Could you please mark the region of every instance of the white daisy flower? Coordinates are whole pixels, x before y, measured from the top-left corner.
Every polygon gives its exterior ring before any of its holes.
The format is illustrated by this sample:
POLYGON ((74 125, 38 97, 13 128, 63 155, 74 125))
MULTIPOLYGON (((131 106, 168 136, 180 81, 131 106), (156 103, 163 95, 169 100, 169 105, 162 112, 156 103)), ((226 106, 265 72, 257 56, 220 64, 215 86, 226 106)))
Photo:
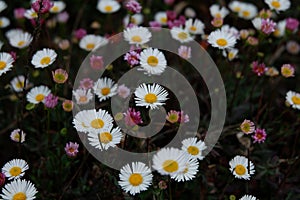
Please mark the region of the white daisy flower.
POLYGON ((284 11, 290 8, 291 2, 288 0, 264 0, 265 2, 270 8, 271 9, 275 10, 276 12, 283 11, 284 11))
POLYGON ((95 83, 93 88, 94 92, 98 97, 100 101, 100 102, 105 100, 117 94, 117 87, 118 87, 112 79, 106 77, 98 79, 96 83, 95 83))
POLYGON ((171 178, 176 180, 178 182, 184 181, 188 181, 193 179, 195 178, 198 171, 198 168, 199 164, 198 160, 194 158, 190 158, 186 164, 184 170, 181 172, 174 174, 176 175, 171 176, 171 178))
POLYGON ((25 134, 22 130, 18 129, 16 129, 12 131, 10 135, 11 140, 15 142, 19 142, 21 143, 25 142, 26 132, 25 134))
POLYGON ((97 6, 97 8, 100 12, 105 13, 112 13, 117 12, 120 8, 121 7, 119 3, 117 1, 113 0, 99 0, 97 6))
POLYGON ((10 71, 13 66, 12 64, 14 61, 13 57, 10 54, 5 52, 1 52, 0 55, 0 77, 3 73, 4 74, 8 71, 10 71))
POLYGON ((188 153, 192 158, 196 158, 203 161, 204 157, 202 153, 204 149, 205 150, 207 148, 204 142, 200 140, 197 143, 197 138, 193 137, 195 138, 188 138, 183 140, 182 143, 182 150, 188 153))
POLYGON ((66 5, 63 1, 53 1, 53 5, 50 10, 50 13, 59 13, 63 11, 65 9, 66 5))
POLYGON ((34 54, 32 58, 31 63, 35 68, 44 68, 50 65, 56 60, 57 54, 53 49, 45 48, 43 49, 38 51, 34 54))
POLYGON ((204 34, 204 30, 205 26, 202 21, 201 21, 197 19, 196 18, 193 22, 193 19, 188 19, 185 24, 186 29, 188 29, 188 31, 192 34, 204 34))
POLYGON ((186 164, 187 164, 190 157, 185 152, 175 148, 164 148, 160 150, 153 156, 153 168, 158 171, 161 175, 170 175, 172 176, 177 174, 181 172, 186 168, 186 164))
POLYGON ((46 86, 41 85, 43 86, 38 86, 31 89, 27 94, 27 101, 34 104, 39 104, 37 103, 43 102, 44 104, 45 98, 45 97, 49 95, 51 93, 50 89, 46 86))
POLYGON ((96 132, 92 132, 88 133, 88 139, 91 146, 93 146, 98 149, 102 150, 106 150, 110 147, 116 147, 117 144, 119 144, 122 138, 122 135, 121 130, 119 127, 115 128, 112 127, 114 126, 110 126, 110 127, 102 129, 96 132))
POLYGON ((171 32, 171 34, 172 38, 176 40, 182 42, 180 43, 185 43, 189 42, 193 40, 193 37, 192 37, 187 29, 185 29, 178 27, 173 27, 170 32, 171 32))
POLYGON ((24 33, 24 31, 20 29, 12 29, 8 30, 5 34, 5 35, 8 39, 8 40, 16 35, 24 33))
POLYGON ((229 8, 234 12, 235 12, 239 13, 242 9, 242 7, 244 3, 239 1, 231 1, 228 5, 229 8))
POLYGON ((240 32, 234 27, 230 27, 230 26, 226 24, 222 26, 220 30, 225 32, 226 33, 233 35, 236 39, 240 39, 240 32))
POLYGON ((120 176, 120 181, 118 181, 119 185, 121 186, 124 191, 128 192, 132 195, 134 195, 143 191, 147 190, 148 187, 152 184, 152 180, 153 176, 149 167, 144 164, 145 163, 139 162, 135 162, 131 163, 131 166, 128 164, 122 167, 120 171, 119 178, 120 176))
POLYGON ((5 28, 10 25, 10 20, 8 18, 4 17, 0 17, 0 28, 5 28))
POLYGON ((76 100, 76 103, 79 105, 81 105, 89 103, 92 98, 93 98, 93 94, 92 94, 90 89, 76 89, 78 90, 73 90, 73 94, 76 100))
POLYGON ((138 13, 131 15, 131 17, 128 15, 127 14, 123 20, 123 23, 125 27, 130 23, 134 24, 135 25, 139 25, 143 23, 144 18, 142 14, 138 13))
MULTIPOLYGON (((25 77, 23 75, 19 75, 19 76, 13 78, 10 83, 12 87, 15 92, 22 92, 24 87, 25 77)), ((29 84, 29 81, 27 79, 26 84, 26 88, 29 84)))
POLYGON ((80 40, 79 44, 80 48, 85 50, 87 51, 91 51, 103 46, 107 44, 108 42, 108 40, 101 36, 90 34, 85 36, 80 40))
POLYGON ((136 97, 135 98, 135 102, 137 106, 145 106, 146 108, 150 107, 150 109, 154 109, 158 108, 158 106, 164 105, 166 100, 167 100, 168 92, 158 84, 142 84, 136 89, 134 93, 136 97))
POLYGON ((239 199, 242 200, 256 200, 258 199, 254 196, 250 195, 245 195, 241 198, 239 199))
POLYGON ((212 4, 214 5, 211 5, 209 9, 210 11, 211 16, 213 16, 215 18, 220 18, 224 19, 229 13, 228 9, 217 4, 212 4))
POLYGON ((8 38, 10 45, 17 48, 22 49, 29 46, 32 41, 33 38, 31 34, 26 32, 20 31, 16 31, 16 32, 8 34, 8 35, 12 34, 11 37, 8 38))
POLYGON ((157 49, 149 48, 147 48, 142 51, 140 55, 140 66, 139 70, 144 71, 145 71, 145 74, 152 75, 159 75, 164 72, 164 71, 167 66, 167 62, 165 57, 163 53, 157 49))
POLYGON ((232 48, 236 44, 236 40, 235 36, 231 34, 224 31, 218 30, 211 32, 209 36, 208 37, 208 43, 209 43, 214 47, 221 49, 232 48))
POLYGON ((126 28, 124 32, 124 39, 130 43, 128 44, 132 44, 141 45, 146 43, 149 42, 152 36, 151 32, 146 28, 144 27, 139 27, 135 26, 130 28, 126 28))
POLYGON ((244 19, 248 20, 252 19, 257 16, 258 13, 257 8, 255 5, 248 3, 244 3, 242 4, 241 5, 241 9, 238 13, 238 16, 244 19))
POLYGON ((2 173, 4 173, 6 177, 10 180, 13 179, 17 179, 22 177, 23 176, 24 176, 26 170, 29 169, 28 165, 26 161, 21 159, 13 159, 5 164, 2 169, 2 173))
POLYGON ((282 20, 278 22, 276 26, 275 31, 273 33, 275 37, 283 37, 285 35, 286 27, 286 20, 282 20))
POLYGON ((227 53, 225 49, 224 51, 223 49, 223 56, 228 58, 229 61, 231 61, 236 58, 237 58, 237 53, 238 55, 239 50, 235 48, 231 48, 226 50, 228 51, 227 53))
POLYGON ((248 180, 250 179, 250 175, 253 175, 255 171, 254 168, 254 166, 252 162, 248 160, 249 159, 243 156, 238 156, 240 155, 236 156, 229 162, 230 167, 230 171, 232 172, 235 177, 235 178, 248 180), (251 170, 248 170, 248 163, 250 164, 249 169, 251 170))
POLYGON ((166 12, 162 11, 157 12, 154 16, 154 19, 155 21, 160 23, 162 25, 167 25, 167 16, 166 12))
POLYGON ((286 95, 286 100, 289 105, 293 107, 292 108, 300 110, 300 93, 297 93, 292 91, 288 91, 286 95))
POLYGON ((24 14, 24 17, 28 19, 34 19, 38 17, 38 13, 36 12, 31 8, 32 9, 27 9, 24 14))
POLYGON ((73 123, 77 131, 86 132, 84 133, 91 132, 98 132, 102 129, 108 128, 111 126, 112 126, 113 119, 109 113, 107 111, 100 109, 97 112, 94 108, 93 110, 85 110, 81 111, 75 115, 74 120, 73 118, 73 123))
POLYGON ((36 195, 37 191, 34 185, 30 181, 17 179, 5 185, 3 189, 2 190, 1 198, 4 200, 32 200, 36 198, 35 193, 36 195))
POLYGON ((0 3, 0 13, 5 9, 7 8, 7 4, 3 1, 1 0, 0 3))
POLYGON ((258 17, 256 19, 255 17, 252 21, 253 26, 258 30, 261 30, 262 22, 262 18, 258 17))

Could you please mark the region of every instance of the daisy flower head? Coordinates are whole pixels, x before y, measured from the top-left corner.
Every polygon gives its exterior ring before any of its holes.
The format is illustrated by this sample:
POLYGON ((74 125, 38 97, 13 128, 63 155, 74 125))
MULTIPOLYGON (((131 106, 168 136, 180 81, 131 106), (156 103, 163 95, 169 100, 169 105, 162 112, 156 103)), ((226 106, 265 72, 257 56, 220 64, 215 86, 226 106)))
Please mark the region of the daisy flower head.
POLYGON ((254 196, 250 195, 245 195, 241 198, 239 199, 242 200, 256 200, 258 199, 254 196))
POLYGON ((117 12, 120 8, 121 7, 119 3, 117 2, 119 1, 113 0, 98 0, 97 8, 101 13, 110 14, 108 13, 113 13, 117 12))
POLYGON ((184 59, 188 59, 191 58, 191 47, 181 45, 178 49, 178 55, 184 59))
POLYGON ((192 20, 194 19, 189 19, 185 22, 185 26, 191 34, 204 34, 204 30, 205 26, 203 22, 198 19, 192 20))
POLYGON ((274 67, 269 67, 265 73, 265 75, 272 77, 278 76, 279 75, 279 71, 274 67))
POLYGON ((291 91, 288 91, 286 95, 286 100, 289 105, 293 107, 292 108, 300 110, 300 93, 295 92, 291 91))
POLYGON ((90 125, 90 124, 86 116, 95 115, 96 111, 97 110, 83 110, 79 112, 78 112, 73 119, 73 124, 75 129, 80 132, 88 133, 90 125))
POLYGON ((277 13, 281 11, 284 11, 290 8, 291 2, 288 0, 264 0, 264 2, 268 5, 270 9, 275 10, 277 13))
POLYGON ((190 157, 189 156, 188 157, 186 152, 180 150, 175 148, 163 148, 158 151, 153 157, 153 168, 158 171, 161 175, 170 175, 172 176, 177 174, 181 172, 185 169, 190 157))
POLYGON ((37 192, 35 185, 30 182, 31 181, 16 179, 18 180, 13 180, 13 181, 5 185, 3 189, 2 190, 1 198, 7 200, 32 200, 36 198, 36 196, 35 196, 37 192))
POLYGON ((33 38, 31 34, 26 32, 21 31, 17 31, 17 32, 14 33, 16 34, 12 34, 11 37, 8 38, 9 40, 10 45, 16 48, 22 49, 28 47, 32 41, 33 38))
POLYGON ((282 20, 278 22, 273 33, 274 36, 277 37, 283 37, 285 35, 286 29, 286 20, 282 20))
MULTIPOLYGON (((14 77, 11 81, 10 83, 12 87, 15 92, 22 92, 24 87, 25 77, 23 75, 19 75, 19 76, 14 77)), ((26 88, 29 85, 28 80, 26 82, 26 88)))
POLYGON ((62 104, 63 110, 67 112, 71 112, 73 109, 74 103, 70 100, 64 100, 62 104))
POLYGON ((144 19, 144 16, 142 14, 138 13, 137 13, 135 14, 134 14, 130 16, 131 15, 126 15, 123 20, 123 23, 124 27, 127 27, 131 25, 135 26, 133 25, 137 26, 143 23, 144 19))
POLYGON ((52 76, 55 83, 62 84, 66 82, 68 78, 68 74, 66 70, 62 69, 57 69, 54 71, 52 71, 52 76))
POLYGON ((80 40, 79 45, 80 48, 87 51, 92 51, 107 44, 108 42, 108 40, 101 36, 91 34, 87 34, 89 35, 86 35, 80 40))
POLYGON ((231 1, 228 5, 229 8, 234 12, 239 13, 242 9, 242 7, 244 3, 239 1, 231 1))
POLYGON ((188 181, 193 179, 195 178, 198 171, 199 164, 198 160, 194 158, 190 158, 186 164, 186 165, 183 171, 176 174, 170 177, 178 182, 184 181, 188 181))
POLYGON ((119 127, 115 128, 112 127, 114 126, 109 126, 111 127, 100 129, 100 130, 96 132, 92 132, 88 133, 88 136, 89 144, 97 149, 103 150, 107 150, 110 147, 114 148, 115 146, 121 142, 122 137, 122 133, 120 128, 119 127))
POLYGON ((27 101, 33 104, 39 104, 41 102, 45 103, 45 97, 49 95, 51 92, 49 88, 47 86, 41 85, 42 86, 37 86, 33 88, 28 92, 26 98, 27 96, 27 101))
POLYGON ((254 135, 251 137, 254 139, 254 143, 258 142, 259 143, 263 143, 266 139, 267 135, 265 129, 260 129, 258 127, 255 131, 254 135))
POLYGON ((53 63, 56 60, 57 54, 53 49, 45 48, 44 49, 37 51, 32 58, 31 63, 35 68, 43 68, 47 67, 53 63))
POLYGON ((300 46, 298 42, 293 40, 291 40, 287 42, 286 47, 287 52, 291 54, 296 55, 300 52, 300 46))
POLYGON ((237 55, 239 51, 237 48, 230 48, 226 50, 228 51, 227 53, 224 49, 223 54, 223 56, 228 58, 229 61, 231 61, 239 56, 237 56, 237 55))
POLYGON ((220 18, 224 19, 229 13, 228 9, 217 4, 212 4, 214 5, 211 5, 209 9, 210 11, 211 16, 213 16, 213 18, 220 18))
POLYGON ((173 27, 170 32, 171 32, 171 34, 172 38, 182 43, 187 43, 193 40, 193 38, 190 34, 189 30, 185 29, 187 28, 184 29, 180 27, 173 27))
POLYGON ((158 107, 159 106, 164 105, 166 100, 167 100, 168 92, 161 86, 157 84, 146 84, 144 83, 137 88, 134 93, 136 97, 135 98, 135 102, 137 106, 145 106, 146 108, 150 107, 150 109, 157 109, 158 107))
POLYGON ((133 13, 140 13, 142 9, 142 7, 138 1, 134 0, 129 0, 126 4, 125 6, 127 10, 133 13))
POLYGON ((249 180, 251 175, 253 175, 255 171, 254 168, 254 166, 252 162, 248 160, 249 159, 243 156, 238 156, 240 155, 236 156, 229 162, 230 167, 230 171, 232 172, 235 177, 235 178, 249 180), (248 166, 248 164, 249 162, 250 166, 248 166), (247 169, 249 168, 250 170, 247 169))
POLYGON ((130 108, 125 112, 127 113, 123 113, 124 115, 125 124, 129 126, 133 126, 143 123, 140 111, 136 111, 134 108, 130 108))
POLYGON ((4 17, 0 17, 0 28, 5 28, 10 25, 10 20, 8 18, 4 17))
POLYGON ((105 110, 99 109, 98 111, 94 110, 90 110, 85 117, 88 123, 89 129, 90 131, 88 132, 97 132, 101 129, 108 128, 112 125, 113 119, 111 115, 105 110))
POLYGON ((93 89, 95 94, 97 95, 100 101, 100 102, 105 100, 117 94, 117 87, 118 87, 112 79, 105 77, 97 80, 97 82, 95 82, 93 89))
POLYGON ((226 24, 227 25, 223 25, 220 30, 229 34, 233 35, 236 39, 240 39, 240 32, 234 27, 230 27, 230 26, 226 24))
POLYGON ((25 142, 25 139, 26 133, 25 133, 20 129, 16 129, 12 131, 10 135, 11 140, 15 142, 19 142, 21 143, 25 142))
POLYGON ((134 162, 130 164, 127 164, 121 168, 119 176, 120 180, 121 181, 117 181, 124 191, 128 192, 132 195, 134 195, 143 191, 147 190, 150 185, 152 184, 152 180, 153 176, 149 167, 144 164, 145 163, 139 162, 134 162))
POLYGON ((208 43, 212 45, 213 47, 221 49, 232 48, 233 48, 236 43, 236 39, 237 40, 233 34, 229 33, 224 30, 217 30, 212 32, 211 32, 208 37, 208 43))
POLYGON ((159 75, 164 72, 164 71, 167 66, 167 62, 165 57, 163 53, 157 49, 151 48, 147 48, 142 51, 140 55, 140 66, 139 70, 143 71, 148 75, 159 75))
POLYGON ((254 61, 253 63, 252 61, 251 68, 252 66, 252 70, 257 76, 261 76, 265 74, 265 73, 268 69, 265 65, 264 63, 258 63, 258 61, 254 61))
POLYGON ((73 158, 76 157, 79 151, 78 152, 79 144, 75 142, 76 143, 70 142, 68 143, 66 143, 66 145, 64 149, 67 155, 68 156, 73 158))
POLYGON ((281 72, 282 76, 286 77, 285 78, 293 77, 295 76, 294 72, 295 74, 295 69, 292 65, 288 64, 283 64, 281 68, 281 72))
POLYGON ((5 164, 2 169, 2 173, 6 174, 5 175, 9 180, 14 179, 18 179, 25 175, 25 171, 29 169, 28 165, 26 161, 21 159, 13 159, 5 164))
POLYGON ((94 81, 92 79, 88 78, 82 78, 84 79, 80 80, 80 84, 79 88, 88 90, 89 89, 93 88, 94 84, 94 81))
POLYGON ((155 13, 154 18, 154 20, 162 25, 167 25, 167 16, 166 12, 162 11, 158 11, 160 12, 155 13))
POLYGON ((130 43, 128 44, 132 44, 141 45, 146 43, 149 42, 152 36, 151 32, 147 29, 148 28, 135 26, 133 27, 129 27, 124 30, 124 39, 130 43))
POLYGON ((117 91, 118 95, 123 98, 126 99, 130 94, 130 89, 123 84, 121 85, 119 85, 117 91))
POLYGON ((92 101, 93 95, 91 91, 91 89, 87 89, 79 88, 80 89, 73 90, 73 94, 76 100, 76 102, 79 106, 80 105, 86 104, 90 102, 91 99, 92 101))
POLYGON ((178 111, 172 110, 170 111, 169 111, 166 117, 166 120, 170 122, 170 123, 174 123, 178 122, 179 118, 179 114, 180 115, 178 111))
POLYGON ((249 120, 245 119, 241 125, 240 124, 240 129, 241 129, 243 133, 248 134, 250 134, 254 132, 255 130, 255 126, 253 122, 249 120))
POLYGON ((207 147, 204 142, 200 140, 198 141, 197 142, 197 138, 193 137, 195 138, 188 138, 183 140, 182 143, 182 150, 186 152, 193 158, 200 159, 198 160, 203 160, 204 158, 203 154, 202 153, 207 147))
POLYGON ((63 1, 53 1, 53 5, 50 10, 50 13, 59 13, 63 11, 65 9, 66 5, 63 1))
POLYGON ((257 16, 258 12, 257 7, 255 5, 248 3, 244 3, 242 4, 241 5, 241 9, 238 13, 238 16, 241 18, 248 20, 252 19, 257 16))
POLYGON ((140 53, 137 53, 139 52, 132 50, 134 51, 131 51, 125 54, 124 59, 125 60, 129 63, 128 64, 132 66, 137 65, 140 63, 140 53))
POLYGON ((1 0, 0 3, 0 13, 5 9, 7 8, 7 4, 5 3, 6 2, 1 0))
POLYGON ((4 74, 8 71, 10 71, 13 66, 12 63, 13 65, 14 60, 12 56, 11 55, 11 54, 5 52, 1 52, 0 55, 0 77, 3 73, 4 74))

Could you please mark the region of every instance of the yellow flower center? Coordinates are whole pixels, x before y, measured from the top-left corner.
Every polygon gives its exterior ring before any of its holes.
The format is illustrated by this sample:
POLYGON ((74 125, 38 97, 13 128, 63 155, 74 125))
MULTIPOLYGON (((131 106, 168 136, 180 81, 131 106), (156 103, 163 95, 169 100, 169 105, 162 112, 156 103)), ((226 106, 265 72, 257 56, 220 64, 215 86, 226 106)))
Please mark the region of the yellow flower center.
POLYGON ((248 133, 246 132, 250 132, 250 128, 251 128, 249 123, 246 123, 241 126, 242 131, 248 133))
POLYGON ((24 87, 24 82, 20 82, 22 81, 18 82, 17 82, 15 86, 17 87, 15 88, 19 88, 19 89, 24 87))
POLYGON ((191 25, 190 30, 194 32, 195 31, 198 29, 194 26, 192 26, 191 25))
POLYGON ((217 13, 216 15, 215 13, 215 18, 222 18, 222 17, 221 13, 217 13))
POLYGON ((218 45, 223 47, 227 45, 228 43, 226 42, 228 41, 222 38, 219 39, 215 42, 218 44, 218 45))
POLYGON ((300 97, 295 96, 294 95, 291 99, 294 104, 299 105, 300 105, 300 97))
POLYGON ((39 15, 35 12, 34 12, 30 14, 32 16, 30 17, 37 18, 38 16, 39 15))
POLYGON ((145 95, 145 100, 146 102, 151 104, 156 102, 157 100, 157 96, 156 95, 152 93, 147 93, 149 94, 145 95))
POLYGON ((51 59, 49 56, 45 56, 47 57, 43 57, 40 62, 41 65, 48 65, 50 63, 51 59))
POLYGON ((21 169, 20 167, 16 166, 14 167, 12 167, 9 171, 9 172, 11 175, 12 176, 16 176, 20 175, 22 170, 21 169))
POLYGON ((138 186, 138 185, 142 184, 143 180, 143 176, 142 178, 141 174, 137 173, 134 173, 130 175, 129 180, 128 180, 130 184, 134 186, 138 186))
POLYGON ((233 52, 229 52, 228 55, 228 59, 230 59, 230 60, 234 58, 234 56, 235 56, 233 52))
POLYGON ((106 87, 104 88, 102 88, 101 91, 102 95, 106 96, 107 95, 110 93, 110 88, 106 87))
POLYGON ((162 17, 160 20, 162 24, 168 23, 167 22, 167 18, 166 17, 162 17))
POLYGON ((86 102, 87 102, 88 98, 85 96, 80 96, 79 98, 79 102, 83 103, 86 102))
POLYGON ((177 33, 179 34, 177 35, 179 39, 184 40, 188 38, 188 37, 187 33, 183 32, 179 32, 181 33, 177 33))
POLYGON ((177 122, 179 117, 178 114, 171 114, 171 116, 170 114, 168 118, 169 120, 169 121, 173 123, 177 122))
POLYGON ((292 76, 293 74, 292 70, 290 70, 290 69, 286 67, 282 69, 282 75, 286 77, 292 76))
POLYGON ((87 49, 90 50, 94 49, 95 48, 95 44, 93 43, 88 43, 86 46, 87 49))
POLYGON ((14 135, 15 142, 16 141, 20 141, 20 135, 18 133, 14 135))
POLYGON ((242 165, 238 164, 240 165, 236 165, 235 170, 236 174, 242 176, 240 175, 244 175, 246 172, 246 168, 242 165))
POLYGON ((113 9, 113 7, 109 5, 105 6, 104 10, 107 12, 111 12, 113 9))
POLYGON ((55 74, 54 79, 58 82, 64 82, 66 77, 65 76, 64 74, 55 74))
POLYGON ((21 42, 20 40, 17 44, 17 46, 21 47, 22 46, 26 43, 25 42, 23 39, 21 42))
POLYGON ((163 169, 167 172, 172 173, 177 171, 179 167, 177 161, 173 160, 166 160, 163 164, 163 169))
POLYGON ((108 132, 104 132, 99 134, 99 138, 100 142, 106 144, 112 141, 112 134, 108 132))
POLYGON ((153 56, 149 56, 147 60, 147 62, 150 66, 154 67, 157 66, 159 61, 157 57, 153 56))
POLYGON ((281 7, 281 6, 280 2, 276 1, 272 1, 271 5, 275 8, 277 8, 277 9, 281 7))
POLYGON ((27 199, 26 194, 22 192, 20 192, 16 193, 13 197, 12 200, 26 200, 27 199))
POLYGON ((241 9, 242 8, 237 6, 233 8, 234 13, 235 12, 239 12, 241 9))
POLYGON ((91 127, 96 128, 94 129, 98 129, 103 128, 104 124, 103 120, 99 119, 94 119, 91 123, 91 127))
POLYGON ((3 70, 6 66, 7 65, 6 62, 2 61, 0 61, 0 70, 3 70))
POLYGON ((280 35, 280 30, 279 29, 275 29, 274 33, 273 31, 274 36, 279 37, 280 35))
POLYGON ((250 16, 250 12, 248 11, 243 11, 242 14, 244 17, 249 17, 250 16))
POLYGON ((130 39, 134 42, 137 42, 138 43, 142 41, 142 38, 140 36, 136 35, 137 36, 134 36, 130 39))
POLYGON ((199 150, 196 146, 189 146, 187 150, 189 154, 194 155, 198 155, 200 151, 199 150))
POLYGON ((58 6, 54 6, 50 9, 54 12, 58 12, 59 11, 59 7, 58 6))
POLYGON ((44 100, 45 96, 42 94, 38 94, 37 96, 36 94, 36 98, 35 96, 36 101, 40 102, 44 100))

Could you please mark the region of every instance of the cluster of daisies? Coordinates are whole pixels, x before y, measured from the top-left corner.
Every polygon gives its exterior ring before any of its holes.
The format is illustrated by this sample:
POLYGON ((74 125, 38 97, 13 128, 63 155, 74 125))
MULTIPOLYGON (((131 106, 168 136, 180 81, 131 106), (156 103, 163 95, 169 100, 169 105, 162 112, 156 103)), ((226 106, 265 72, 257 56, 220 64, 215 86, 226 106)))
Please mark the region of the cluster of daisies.
POLYGON ((21 178, 25 175, 25 171, 29 169, 29 167, 26 161, 22 159, 13 159, 5 164, 2 168, 2 173, 0 173, 0 177, 1 183, 5 183, 5 178, 7 178, 10 182, 4 185, 2 189, 1 199, 6 200, 18 200, 35 199, 36 197, 37 192, 38 192, 34 184, 27 180, 21 178))
POLYGON ((254 143, 262 143, 266 140, 267 134, 265 130, 266 129, 255 128, 255 123, 249 120, 245 119, 240 126, 241 131, 245 134, 248 135, 254 134, 252 136, 253 140, 254 138, 254 143))

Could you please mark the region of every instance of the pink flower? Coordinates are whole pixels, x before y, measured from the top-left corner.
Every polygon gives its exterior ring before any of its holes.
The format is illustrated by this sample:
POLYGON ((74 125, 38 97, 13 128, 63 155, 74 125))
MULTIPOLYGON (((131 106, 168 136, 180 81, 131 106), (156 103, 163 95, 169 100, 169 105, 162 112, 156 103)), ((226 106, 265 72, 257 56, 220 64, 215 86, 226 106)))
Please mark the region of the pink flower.
POLYGON ((254 61, 252 64, 252 71, 259 76, 262 76, 268 69, 265 65, 264 63, 258 63, 258 61, 254 61))
POLYGON ((77 39, 79 40, 83 38, 83 37, 87 35, 87 31, 85 29, 81 28, 79 29, 77 29, 74 34, 77 39))
POLYGON ((103 58, 102 56, 98 56, 92 55, 90 58, 90 64, 93 69, 99 70, 103 68, 104 66, 103 58))
POLYGON ((240 124, 240 129, 241 129, 243 133, 248 134, 250 134, 254 132, 255 130, 255 126, 253 122, 249 120, 245 119, 241 125, 240 124))
POLYGON ((286 77, 284 78, 294 77, 295 69, 292 65, 288 64, 283 64, 281 68, 281 72, 282 76, 286 77))
POLYGON ((286 45, 286 48, 288 52, 294 55, 298 54, 300 50, 300 46, 297 42, 292 40, 293 41, 288 41, 286 45))
POLYGON ((182 123, 186 123, 189 122, 189 116, 186 114, 184 114, 184 111, 180 111, 179 113, 179 117, 178 122, 182 123))
POLYGON ((87 89, 85 90, 93 88, 94 82, 92 79, 88 78, 85 78, 80 81, 80 85, 79 88, 83 89, 87 89))
POLYGON ((57 84, 62 84, 66 82, 68 78, 68 73, 63 69, 57 69, 54 71, 52 71, 52 74, 54 82, 59 83, 57 84))
POLYGON ((64 100, 64 103, 63 101, 62 106, 64 111, 68 112, 72 111, 74 105, 72 101, 70 100, 64 100))
POLYGON ((11 55, 14 60, 15 62, 17 58, 17 53, 13 51, 12 50, 9 54, 11 55))
POLYGON ((67 11, 63 11, 65 12, 62 12, 58 14, 57 15, 57 21, 61 23, 66 23, 68 21, 69 17, 69 15, 67 11))
POLYGON ((14 11, 14 15, 15 19, 23 19, 24 17, 24 13, 25 15, 26 9, 24 8, 15 8, 14 11))
POLYGON ((0 172, 0 187, 2 187, 5 183, 6 178, 5 180, 5 174, 0 172))
POLYGON ((127 2, 126 7, 127 10, 133 13, 140 13, 142 8, 142 7, 138 2, 134 0, 131 0, 127 2))
POLYGON ((164 0, 164 3, 168 5, 172 5, 175 1, 176 0, 164 0))
POLYGON ((72 158, 77 156, 79 145, 79 144, 71 142, 70 142, 68 143, 67 143, 64 149, 67 155, 67 156, 72 157, 72 158))
POLYGON ((177 15, 175 11, 166 11, 167 17, 167 19, 172 21, 176 19, 177 15))
POLYGON ((134 108, 130 108, 125 112, 127 113, 123 113, 124 115, 125 124, 129 126, 132 126, 137 125, 144 122, 142 120, 141 118, 141 114, 140 111, 135 111, 135 109, 134 108))
POLYGON ((299 21, 297 19, 293 18, 287 18, 286 21, 286 28, 292 31, 296 31, 297 30, 299 25, 299 21))
POLYGON ((50 93, 50 94, 45 97, 45 101, 44 103, 47 108, 54 108, 58 103, 58 97, 53 95, 53 94, 50 93))
POLYGON ((158 184, 158 185, 161 190, 165 190, 167 187, 167 183, 163 180, 161 180, 158 184))
POLYGON ((125 99, 126 98, 128 97, 130 93, 130 89, 123 84, 119 86, 118 85, 118 90, 117 91, 119 96, 125 99))
POLYGON ((268 18, 269 19, 262 19, 261 26, 261 31, 266 34, 269 34, 275 31, 276 23, 272 20, 268 18))
POLYGON ((140 61, 139 62, 140 56, 140 54, 135 51, 131 51, 127 53, 126 53, 124 57, 124 61, 125 60, 127 61, 129 65, 134 66, 134 65, 138 65, 140 61))
POLYGON ((185 59, 187 59, 191 58, 191 47, 184 46, 180 46, 178 50, 178 55, 185 59))
POLYGON ((259 41, 258 39, 252 36, 250 36, 247 38, 247 42, 251 45, 254 46, 258 45, 259 41))
POLYGON ((223 18, 214 18, 211 22, 212 25, 217 28, 222 26, 223 24, 223 18))
POLYGON ((254 139, 254 143, 258 142, 259 143, 263 143, 266 139, 267 133, 266 135, 265 129, 258 129, 258 127, 255 131, 255 134, 251 137, 254 139))
POLYGON ((162 26, 159 22, 155 21, 150 21, 149 24, 151 28, 156 28, 154 29, 159 30, 162 26))
POLYGON ((52 1, 48 0, 38 0, 34 1, 31 5, 31 6, 34 10, 35 12, 39 13, 39 11, 43 14, 48 13, 49 11, 53 6, 54 5, 52 1), (42 7, 40 9, 40 5, 41 3, 42 7))

